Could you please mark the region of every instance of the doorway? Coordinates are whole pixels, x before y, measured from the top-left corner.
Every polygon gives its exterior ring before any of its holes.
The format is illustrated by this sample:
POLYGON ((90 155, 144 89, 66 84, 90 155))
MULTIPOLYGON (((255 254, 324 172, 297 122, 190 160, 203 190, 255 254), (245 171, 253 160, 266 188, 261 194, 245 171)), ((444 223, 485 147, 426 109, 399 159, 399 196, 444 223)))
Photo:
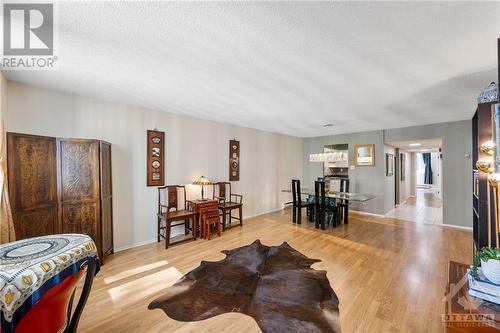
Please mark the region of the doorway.
POLYGON ((418 223, 433 224, 443 224, 442 213, 443 209, 442 186, 442 153, 441 149, 442 143, 441 139, 430 139, 424 140, 387 143, 395 148, 396 153, 395 160, 395 165, 397 172, 395 182, 395 203, 394 208, 385 215, 389 217, 393 217, 418 223))

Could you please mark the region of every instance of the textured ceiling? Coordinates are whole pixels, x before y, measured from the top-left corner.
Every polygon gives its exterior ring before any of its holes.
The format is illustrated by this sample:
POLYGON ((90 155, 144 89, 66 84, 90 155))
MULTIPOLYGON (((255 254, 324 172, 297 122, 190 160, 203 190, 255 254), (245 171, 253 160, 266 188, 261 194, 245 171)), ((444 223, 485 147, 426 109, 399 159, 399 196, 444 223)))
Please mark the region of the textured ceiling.
POLYGON ((59 4, 59 71, 21 71, 4 73, 10 79, 41 87, 245 126, 303 137, 389 128, 466 119, 472 116, 477 95, 496 77, 496 39, 500 34, 500 3, 432 2, 411 3, 407 2, 285 2, 265 3, 235 2, 231 3, 209 2, 65 2, 59 4), (324 123, 334 123, 334 128, 322 128, 324 123))

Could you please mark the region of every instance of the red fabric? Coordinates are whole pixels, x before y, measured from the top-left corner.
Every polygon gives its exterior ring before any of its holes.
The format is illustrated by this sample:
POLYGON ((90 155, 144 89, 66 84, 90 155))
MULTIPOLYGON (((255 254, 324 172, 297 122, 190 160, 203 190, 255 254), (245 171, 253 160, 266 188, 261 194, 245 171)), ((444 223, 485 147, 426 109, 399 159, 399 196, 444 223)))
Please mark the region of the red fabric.
MULTIPOLYGON (((50 289, 42 298, 23 318, 17 327, 14 333, 54 333, 61 332, 65 327, 67 319, 67 311, 72 293, 78 282, 86 272, 86 268, 77 273, 68 277, 58 285, 50 289)), ((76 306, 77 301, 76 296, 72 307, 76 306)))

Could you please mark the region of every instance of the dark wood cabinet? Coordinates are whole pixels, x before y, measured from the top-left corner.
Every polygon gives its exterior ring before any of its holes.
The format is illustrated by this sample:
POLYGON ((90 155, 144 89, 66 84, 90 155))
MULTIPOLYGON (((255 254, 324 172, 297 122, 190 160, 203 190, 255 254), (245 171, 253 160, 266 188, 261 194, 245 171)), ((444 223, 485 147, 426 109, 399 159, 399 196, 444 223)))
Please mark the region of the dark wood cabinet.
MULTIPOLYGON (((484 103, 478 105, 474 116, 472 120, 472 157, 473 207, 473 233, 475 249, 479 249, 486 246, 497 238, 494 235, 496 231, 492 230, 488 230, 488 226, 494 226, 495 223, 488 222, 488 208, 492 207, 489 203, 492 193, 492 189, 488 184, 488 174, 477 169, 476 164, 478 160, 490 158, 490 157, 481 151, 480 147, 483 142, 494 140, 493 131, 493 127, 492 106, 496 103, 484 103)), ((490 218, 496 216, 490 212, 490 218)))
POLYGON ((111 144, 101 141, 100 144, 100 172, 101 178, 100 182, 101 216, 101 246, 103 255, 113 254, 113 223, 112 194, 112 182, 111 177, 112 173, 111 154, 111 144))
POLYGON ((18 239, 61 233, 84 233, 92 237, 97 247, 102 260, 113 251, 111 164, 111 147, 109 143, 97 140, 56 138, 13 133, 7 133, 8 151, 8 172, 10 196, 16 233, 18 239))
MULTIPOLYGON (((488 141, 497 142, 496 138, 499 134, 495 133, 494 110, 495 104, 499 103, 498 99, 495 101, 480 103, 478 105, 472 121, 472 173, 473 191, 472 195, 473 199, 473 228, 474 250, 475 251, 488 246, 499 247, 500 245, 498 240, 500 236, 499 217, 498 212, 496 207, 500 201, 495 199, 500 193, 499 191, 488 185, 488 174, 479 170, 476 165, 478 160, 491 159, 494 163, 495 155, 490 156, 481 150, 481 145, 488 141)), ((498 86, 500 86, 500 37, 497 41, 498 59, 498 86)), ((498 169, 494 172, 500 172, 498 169)), ((498 142, 496 147, 498 150, 498 142)))
POLYGON ((56 157, 56 138, 8 133, 7 137, 8 157, 8 173, 10 200, 17 238, 21 239, 52 234, 56 233, 57 217, 57 180, 56 157))

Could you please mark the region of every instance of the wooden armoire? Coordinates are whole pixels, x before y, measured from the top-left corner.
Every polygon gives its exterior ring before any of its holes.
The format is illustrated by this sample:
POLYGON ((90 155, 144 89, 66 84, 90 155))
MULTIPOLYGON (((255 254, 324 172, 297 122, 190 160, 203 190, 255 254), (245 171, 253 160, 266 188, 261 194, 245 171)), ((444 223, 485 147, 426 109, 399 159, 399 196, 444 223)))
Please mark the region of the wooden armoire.
POLYGON ((83 233, 91 236, 97 247, 100 258, 103 263, 106 256, 113 253, 113 222, 111 168, 111 144, 100 140, 74 139, 67 139, 15 133, 7 133, 7 154, 9 193, 17 240, 21 239, 59 233, 83 233))

